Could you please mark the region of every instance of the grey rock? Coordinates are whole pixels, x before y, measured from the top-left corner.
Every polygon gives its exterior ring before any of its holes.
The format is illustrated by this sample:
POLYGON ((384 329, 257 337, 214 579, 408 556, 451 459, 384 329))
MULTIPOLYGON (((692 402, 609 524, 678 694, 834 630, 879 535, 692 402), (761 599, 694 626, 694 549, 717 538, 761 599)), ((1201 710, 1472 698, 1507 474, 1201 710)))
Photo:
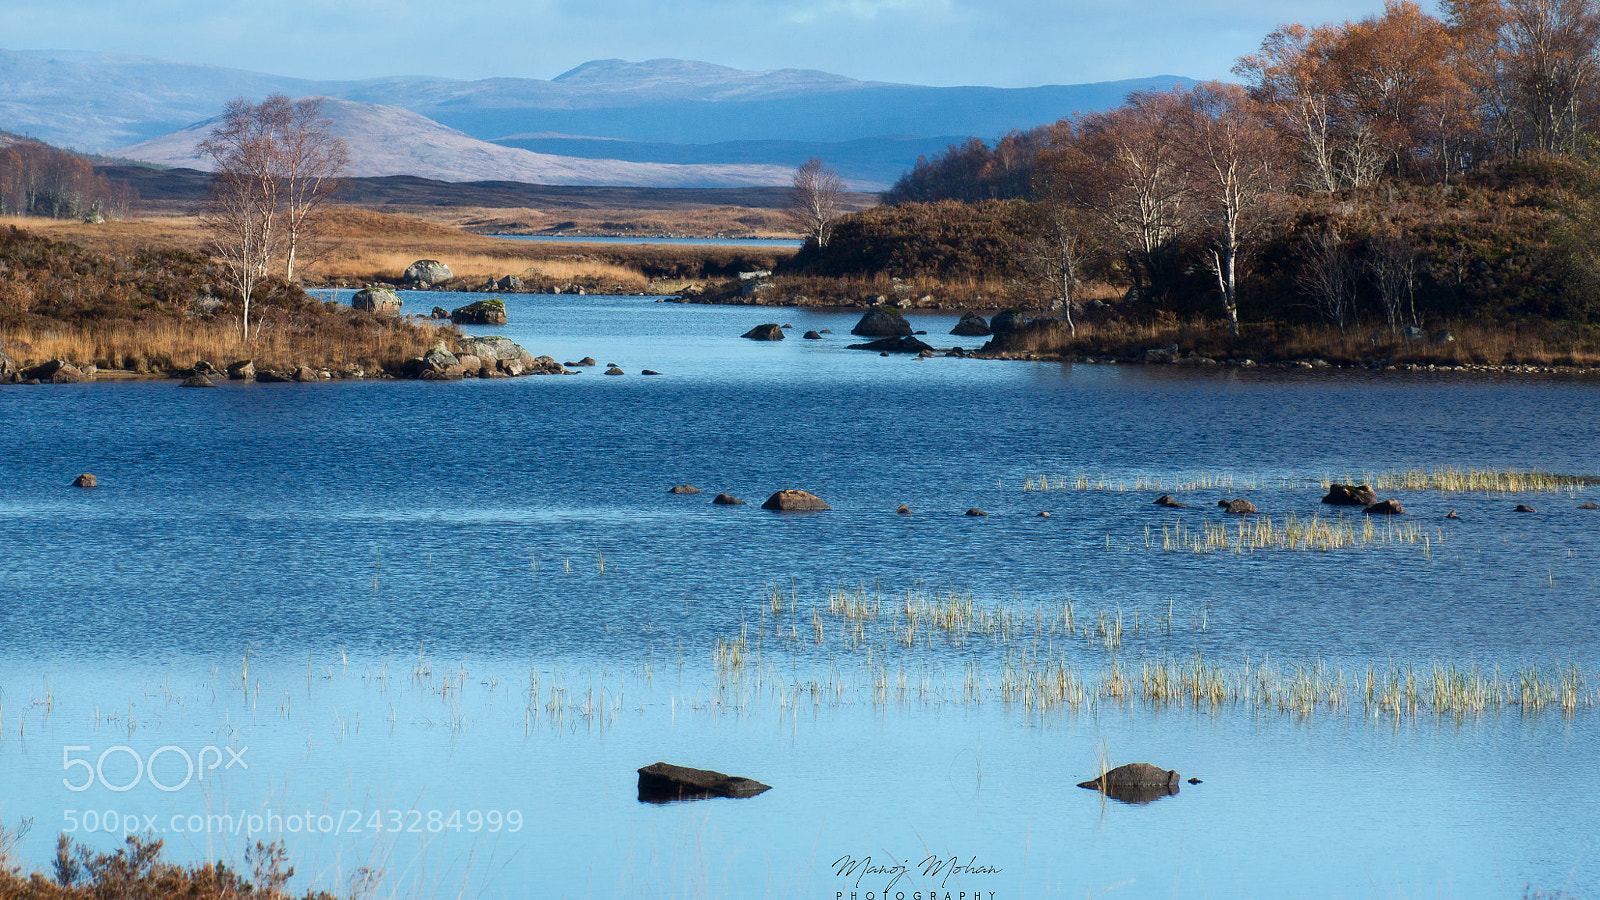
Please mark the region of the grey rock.
POLYGON ((877 307, 867 312, 851 330, 851 334, 865 337, 894 338, 911 335, 913 330, 908 321, 898 311, 888 307, 877 307))
POLYGON ((403 272, 402 281, 409 284, 416 284, 424 288, 434 284, 445 282, 454 277, 449 267, 440 261, 428 259, 422 259, 414 262, 403 272))
POLYGON ((379 313, 398 313, 403 305, 403 301, 394 291, 383 288, 366 288, 356 293, 352 299, 352 308, 379 313))
POLYGON ((185 379, 181 382, 180 387, 191 388, 213 388, 216 386, 206 375, 200 374, 194 374, 185 379))
POLYGON ((227 377, 232 380, 254 380, 256 373, 256 369, 252 360, 241 360, 229 364, 227 368, 227 377))
POLYGON ((983 317, 975 313, 969 312, 962 316, 950 334, 960 336, 986 336, 992 333, 990 326, 983 317))
POLYGON ((786 339, 780 326, 775 323, 768 323, 754 327, 742 335, 743 338, 760 341, 780 341, 786 339))
POLYGON ((488 298, 452 310, 449 317, 457 324, 482 325, 504 325, 509 323, 504 302, 498 298, 488 298))

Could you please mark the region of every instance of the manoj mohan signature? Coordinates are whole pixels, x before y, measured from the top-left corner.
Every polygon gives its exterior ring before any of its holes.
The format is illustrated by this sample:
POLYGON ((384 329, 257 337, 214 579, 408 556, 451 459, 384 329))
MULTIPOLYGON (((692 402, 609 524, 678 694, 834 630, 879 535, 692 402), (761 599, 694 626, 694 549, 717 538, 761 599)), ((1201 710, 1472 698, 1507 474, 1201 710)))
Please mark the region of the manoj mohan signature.
MULTIPOLYGON (((859 859, 847 854, 834 861, 833 866, 835 877, 855 877, 854 887, 859 889, 863 880, 870 876, 883 876, 889 878, 880 898, 911 873, 905 863, 885 864, 874 864, 870 856, 859 859)), ((947 885, 951 877, 963 875, 994 875, 1003 871, 999 866, 980 865, 975 854, 964 864, 958 855, 947 857, 931 854, 918 863, 917 869, 923 878, 937 879, 941 890, 947 885)), ((879 900, 879 898, 861 898, 852 893, 851 900, 879 900)), ((971 898, 982 898, 982 892, 971 892, 971 898)), ((835 900, 844 900, 845 892, 839 891, 835 900)), ((962 891, 958 900, 965 900, 969 895, 962 891)), ((936 896, 930 892, 928 896, 929 900, 936 896)))

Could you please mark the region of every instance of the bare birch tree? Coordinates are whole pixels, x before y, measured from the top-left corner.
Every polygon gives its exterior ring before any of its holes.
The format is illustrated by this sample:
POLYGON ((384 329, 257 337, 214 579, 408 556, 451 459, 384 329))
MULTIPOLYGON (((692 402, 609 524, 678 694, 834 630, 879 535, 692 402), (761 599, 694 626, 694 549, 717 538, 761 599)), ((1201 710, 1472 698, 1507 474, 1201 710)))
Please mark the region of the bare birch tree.
POLYGON ((825 166, 820 158, 813 157, 795 171, 785 213, 808 240, 815 241, 819 249, 825 249, 831 237, 834 224, 842 213, 842 202, 845 191, 844 183, 836 171, 825 166))
POLYGON ((1405 233, 1392 232, 1374 236, 1369 243, 1366 265, 1382 301, 1391 335, 1398 334, 1404 320, 1405 305, 1409 305, 1411 324, 1418 325, 1413 298, 1417 265, 1417 251, 1405 233))
MULTIPOLYGON (((337 188, 337 179, 348 163, 348 151, 343 141, 331 134, 332 122, 322 112, 323 98, 302 98, 289 104, 282 117, 285 126, 280 138, 277 170, 285 203, 285 280, 293 281, 297 254, 314 228, 322 206, 337 188)), ((285 97, 275 96, 268 101, 287 102, 285 97)))
POLYGON ((1081 283, 1086 262, 1093 249, 1088 236, 1090 232, 1082 220, 1082 213, 1061 200, 1047 199, 1034 204, 1036 224, 1033 232, 1020 246, 1019 258, 1022 268, 1028 275, 1056 292, 1070 334, 1077 335, 1073 313, 1076 291, 1081 283))
POLYGON ((1342 342, 1345 338, 1345 322, 1354 312, 1354 266, 1341 235, 1332 225, 1306 235, 1302 242, 1301 266, 1296 279, 1298 287, 1321 316, 1338 328, 1342 342))

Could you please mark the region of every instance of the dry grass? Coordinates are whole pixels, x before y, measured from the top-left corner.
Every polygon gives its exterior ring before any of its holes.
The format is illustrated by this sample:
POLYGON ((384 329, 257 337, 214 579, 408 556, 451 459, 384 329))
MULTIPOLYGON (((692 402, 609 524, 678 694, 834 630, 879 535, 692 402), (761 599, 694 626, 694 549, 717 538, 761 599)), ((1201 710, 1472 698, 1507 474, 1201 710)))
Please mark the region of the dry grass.
MULTIPOLYGON (((603 260, 572 256, 556 258, 502 254, 454 252, 438 254, 458 279, 478 280, 514 275, 529 279, 546 278, 559 281, 589 281, 620 285, 640 291, 648 286, 649 279, 637 268, 603 260)), ((415 251, 373 250, 339 250, 328 254, 314 266, 315 277, 329 281, 375 280, 371 276, 380 273, 401 273, 419 257, 415 251)))
POLYGON ((325 319, 313 325, 267 312, 259 333, 245 345, 236 320, 173 322, 111 322, 39 331, 20 329, 0 329, 0 339, 13 357, 26 364, 61 358, 80 366, 92 364, 101 368, 143 372, 187 368, 202 359, 221 366, 237 360, 253 359, 258 368, 289 369, 299 365, 335 369, 356 365, 371 375, 382 369, 398 370, 407 360, 424 355, 438 336, 432 328, 397 322, 364 328, 359 316, 341 312, 336 319, 325 319))
POLYGON ((384 207, 384 211, 403 214, 450 227, 483 234, 552 234, 670 236, 713 238, 751 237, 799 239, 792 224, 780 210, 724 206, 711 208, 671 210, 593 209, 558 208, 554 209, 468 207, 384 207))
POLYGON ((1063 323, 1045 322, 1007 336, 1004 351, 1067 357, 1097 356, 1136 359, 1147 349, 1177 345, 1180 356, 1189 353, 1220 360, 1249 358, 1258 361, 1322 359, 1335 363, 1359 363, 1380 361, 1393 365, 1525 365, 1590 367, 1600 365, 1600 331, 1578 326, 1532 322, 1490 326, 1466 321, 1446 324, 1456 340, 1439 345, 1430 341, 1399 341, 1382 332, 1376 341, 1351 335, 1343 337, 1332 327, 1275 323, 1244 324, 1240 338, 1231 337, 1224 322, 1209 320, 1138 320, 1086 317, 1073 336, 1063 323))
MULTIPOLYGON (((1344 484, 1365 484, 1377 491, 1409 490, 1416 491, 1436 491, 1440 493, 1563 493, 1574 494, 1589 485, 1600 484, 1600 479, 1593 476, 1572 476, 1540 472, 1438 468, 1430 471, 1416 469, 1351 475, 1347 473, 1337 482, 1344 484)), ((1337 480, 1324 475, 1321 486, 1325 490, 1337 480)))

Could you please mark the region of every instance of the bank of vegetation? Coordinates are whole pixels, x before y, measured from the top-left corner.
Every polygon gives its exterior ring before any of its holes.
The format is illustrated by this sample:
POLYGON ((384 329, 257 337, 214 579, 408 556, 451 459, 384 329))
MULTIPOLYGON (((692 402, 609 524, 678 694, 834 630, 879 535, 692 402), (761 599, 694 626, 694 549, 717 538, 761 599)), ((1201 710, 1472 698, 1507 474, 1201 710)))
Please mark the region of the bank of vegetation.
POLYGON ((919 163, 885 194, 886 206, 841 217, 825 245, 812 240, 770 283, 765 302, 894 302, 902 306, 1035 309, 1041 321, 997 340, 994 350, 1068 355, 1129 355, 1156 346, 1223 358, 1308 356, 1361 360, 1422 356, 1457 362, 1600 362, 1600 130, 1600 12, 1592 4, 1541 0, 1446 0, 1438 17, 1409 2, 1390 2, 1380 16, 1317 27, 1283 25, 1234 69, 1245 84, 1207 83, 1168 92, 1137 92, 1117 109, 1074 117, 988 145, 972 141, 919 163))

